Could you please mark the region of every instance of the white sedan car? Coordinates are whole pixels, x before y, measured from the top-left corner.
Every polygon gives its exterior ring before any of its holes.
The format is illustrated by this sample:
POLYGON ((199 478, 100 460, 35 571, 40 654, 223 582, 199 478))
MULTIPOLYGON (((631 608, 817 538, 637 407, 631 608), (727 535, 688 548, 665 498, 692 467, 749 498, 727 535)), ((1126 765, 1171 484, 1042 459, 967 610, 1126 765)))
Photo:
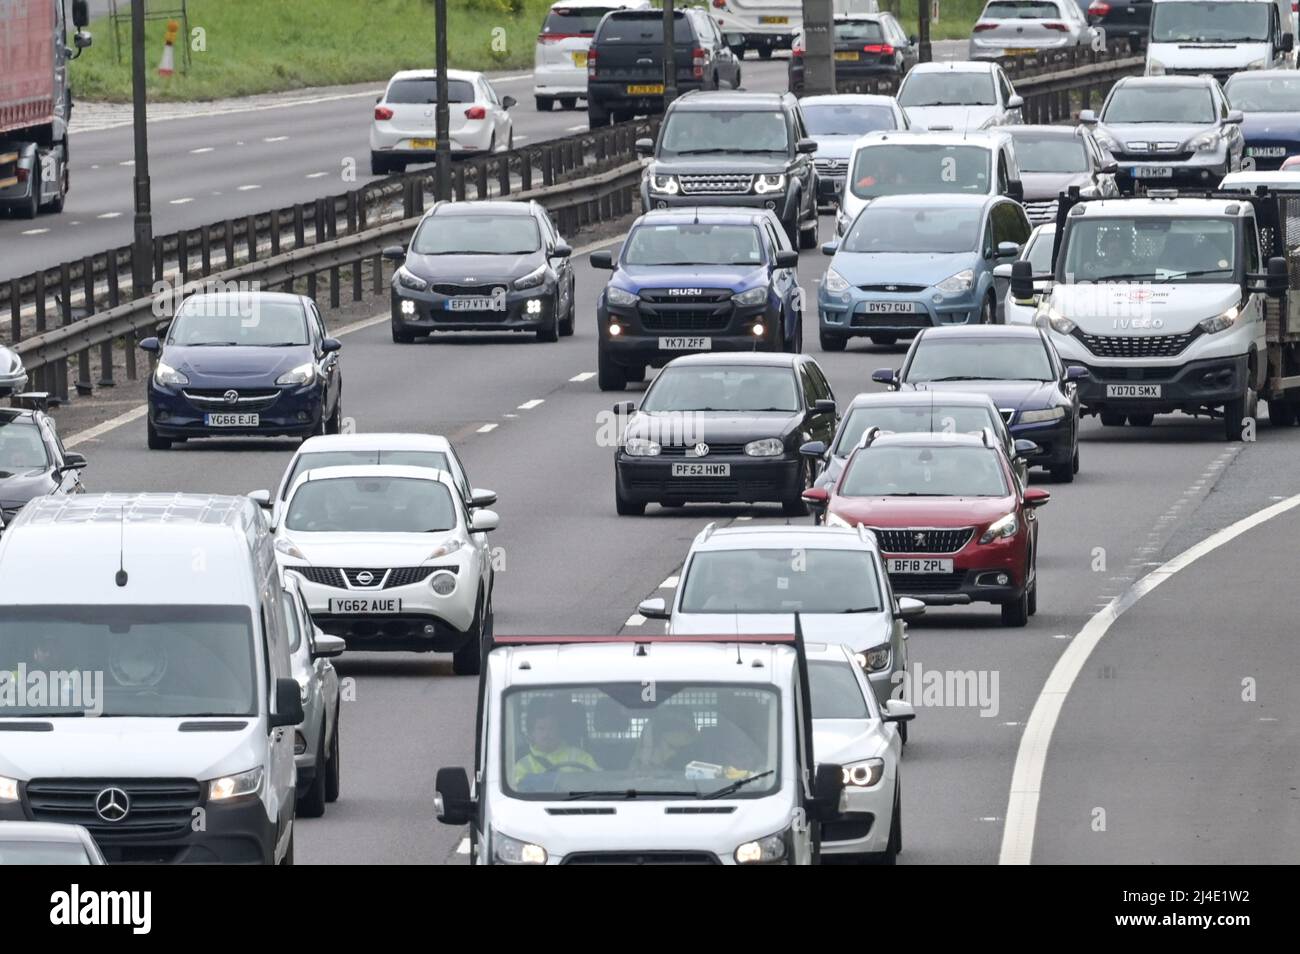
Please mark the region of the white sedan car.
MULTIPOLYGON (((437 72, 433 70, 412 70, 395 73, 376 105, 370 133, 371 174, 382 175, 403 171, 408 162, 430 162, 434 160, 436 137, 437 72)), ((457 70, 447 70, 450 146, 453 155, 467 155, 506 151, 513 148, 513 123, 508 111, 516 102, 512 96, 500 97, 483 73, 457 70)))
POLYGON ((455 674, 478 675, 483 643, 492 636, 494 570, 484 535, 498 526, 498 514, 488 509, 468 510, 448 472, 415 466, 371 465, 314 468, 298 477, 289 492, 281 521, 275 528, 275 550, 283 570, 297 573, 315 623, 326 633, 344 637, 350 649, 452 652, 455 674))
POLYGON ((900 727, 915 716, 912 704, 892 697, 880 707, 861 667, 855 663, 851 649, 840 645, 808 643, 806 649, 813 714, 813 750, 818 763, 842 764, 845 784, 837 819, 822 821, 822 855, 893 864, 902 846, 900 727))

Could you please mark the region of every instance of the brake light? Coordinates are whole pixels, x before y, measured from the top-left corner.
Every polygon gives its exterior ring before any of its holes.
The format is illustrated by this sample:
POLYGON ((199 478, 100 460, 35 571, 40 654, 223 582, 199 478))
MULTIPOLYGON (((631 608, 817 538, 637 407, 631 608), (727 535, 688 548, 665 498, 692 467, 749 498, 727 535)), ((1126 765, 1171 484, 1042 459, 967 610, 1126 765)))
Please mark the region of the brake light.
POLYGON ((16 171, 16 178, 19 183, 28 181, 30 172, 27 168, 19 167, 16 171))
POLYGON ((545 42, 568 39, 579 39, 583 38, 588 39, 592 38, 595 34, 587 33, 543 33, 538 35, 538 42, 545 42))
POLYGON ((1101 16, 1105 16, 1111 11, 1111 5, 1105 0, 1092 0, 1087 11, 1089 15, 1101 16))
POLYGON ((375 107, 374 114, 374 118, 377 120, 391 120, 394 114, 392 110, 385 106, 380 105, 375 107))
POLYGON ((889 44, 871 44, 863 47, 863 52, 876 53, 888 56, 895 54, 895 48, 889 44))
POLYGON ((1067 28, 1064 23, 1048 22, 1043 24, 1042 24, 1044 28, 1055 31, 1062 32, 1066 32, 1067 28))
POLYGON ((588 78, 592 79, 596 78, 596 73, 597 51, 593 46, 588 52, 587 58, 588 74, 588 78))
POLYGON ((692 74, 694 79, 702 79, 704 75, 704 68, 707 62, 705 49, 700 48, 696 48, 692 50, 692 65, 693 69, 692 74))
POLYGON ((997 25, 996 23, 978 22, 973 26, 973 32, 982 32, 995 29, 997 25))
POLYGON ((486 111, 485 107, 476 105, 470 107, 465 110, 465 115, 468 119, 475 120, 480 120, 486 118, 486 111))
POLYGON ((726 0, 712 0, 712 7, 719 9, 725 9, 726 4, 726 0))

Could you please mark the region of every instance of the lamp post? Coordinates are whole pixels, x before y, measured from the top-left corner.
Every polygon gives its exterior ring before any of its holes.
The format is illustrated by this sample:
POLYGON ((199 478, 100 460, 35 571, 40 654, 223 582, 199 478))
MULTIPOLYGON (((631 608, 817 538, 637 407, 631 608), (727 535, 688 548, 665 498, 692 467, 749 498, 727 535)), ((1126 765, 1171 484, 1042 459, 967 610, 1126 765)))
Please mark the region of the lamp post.
POLYGON ((149 293, 152 283, 153 240, 145 96, 145 36, 144 3, 132 3, 132 78, 134 145, 134 220, 132 268, 134 298, 141 298, 149 293))

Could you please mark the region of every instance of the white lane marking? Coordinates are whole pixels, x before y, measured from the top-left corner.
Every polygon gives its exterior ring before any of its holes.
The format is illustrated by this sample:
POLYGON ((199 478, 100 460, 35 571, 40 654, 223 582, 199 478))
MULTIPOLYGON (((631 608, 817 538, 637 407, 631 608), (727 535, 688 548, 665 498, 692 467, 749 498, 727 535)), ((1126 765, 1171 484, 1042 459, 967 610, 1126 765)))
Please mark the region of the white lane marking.
POLYGON ((214 147, 199 147, 188 151, 192 154, 202 154, 209 153, 214 151, 214 147))
POLYGON ((489 433, 494 430, 499 426, 497 423, 487 423, 478 428, 476 432, 482 434, 489 433))
POLYGON ((565 128, 567 132, 579 132, 588 130, 588 124, 579 124, 565 128))
POLYGON ((468 837, 464 837, 458 844, 456 851, 461 855, 468 855, 470 852, 470 840, 468 837))
POLYGON ((591 372, 582 372, 574 376, 569 379, 570 382, 584 382, 591 379, 596 376, 596 372, 591 372))
POLYGON ((268 143, 274 143, 278 142, 285 141, 290 138, 286 135, 282 136, 268 137, 263 137, 263 142, 268 143))
POLYGON ((660 588, 665 588, 669 589, 676 588, 679 582, 679 576, 674 575, 667 578, 660 584, 660 588))
POLYGON ((522 142, 527 141, 530 137, 527 135, 513 135, 512 140, 514 142, 522 142))
POLYGON ((330 173, 323 171, 306 174, 305 178, 314 179, 324 177, 330 173))
POLYGON ((544 403, 544 399, 531 399, 518 406, 517 410, 531 410, 544 403))
POLYGON ((736 518, 739 521, 749 521, 753 520, 752 515, 743 515, 736 518))
POLYGON ((143 417, 147 412, 147 405, 141 405, 118 416, 75 434, 65 439, 64 443, 66 447, 72 447, 84 442, 96 439, 105 434, 119 427, 143 417))
POLYGON ((246 184, 238 187, 238 191, 250 191, 262 188, 257 184, 246 184))
POLYGON ((1138 580, 1125 592, 1092 617, 1057 661, 1036 701, 1020 741, 1009 795, 1007 815, 999 857, 999 864, 1031 864, 1036 819, 1047 755, 1053 732, 1068 694, 1091 653, 1119 617, 1148 593, 1202 557, 1225 545, 1244 533, 1300 505, 1300 495, 1295 495, 1245 517, 1205 538, 1138 580))
POLYGON ((98 214, 97 218, 102 219, 113 219, 121 216, 122 212, 107 212, 107 213, 98 214))
POLYGON ((48 228, 35 228, 22 231, 20 234, 25 235, 37 235, 46 233, 50 231, 48 228))
POLYGON ((641 626, 646 622, 646 618, 637 612, 629 616, 624 626, 641 626))
POLYGON ((99 165, 97 164, 92 164, 90 167, 91 170, 97 170, 99 169, 99 165))
POLYGON ((135 160, 131 159, 127 160, 117 163, 121 166, 133 166, 135 160))
POLYGON ((169 204, 181 205, 189 203, 193 201, 193 197, 183 197, 177 199, 169 200, 169 204))

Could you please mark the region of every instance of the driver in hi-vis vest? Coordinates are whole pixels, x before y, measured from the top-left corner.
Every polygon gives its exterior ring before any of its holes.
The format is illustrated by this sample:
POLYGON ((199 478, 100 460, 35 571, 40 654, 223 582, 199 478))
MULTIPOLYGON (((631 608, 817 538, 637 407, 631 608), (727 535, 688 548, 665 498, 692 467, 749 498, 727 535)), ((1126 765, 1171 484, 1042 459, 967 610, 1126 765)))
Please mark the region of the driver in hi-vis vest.
POLYGON ((599 771, 599 767, 591 755, 579 747, 568 743, 564 737, 566 718, 570 711, 570 705, 560 700, 546 700, 535 713, 530 706, 528 734, 530 744, 528 752, 516 761, 512 773, 512 783, 517 786, 528 776, 556 772, 599 771))

